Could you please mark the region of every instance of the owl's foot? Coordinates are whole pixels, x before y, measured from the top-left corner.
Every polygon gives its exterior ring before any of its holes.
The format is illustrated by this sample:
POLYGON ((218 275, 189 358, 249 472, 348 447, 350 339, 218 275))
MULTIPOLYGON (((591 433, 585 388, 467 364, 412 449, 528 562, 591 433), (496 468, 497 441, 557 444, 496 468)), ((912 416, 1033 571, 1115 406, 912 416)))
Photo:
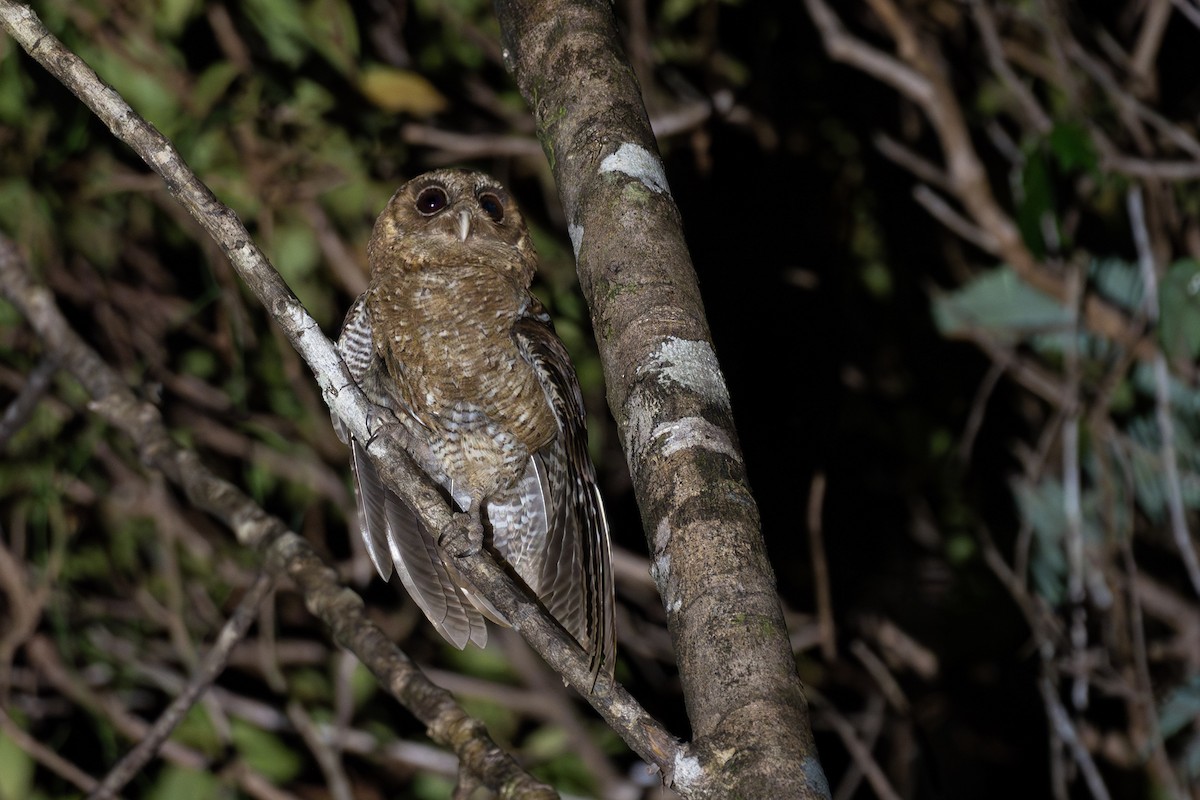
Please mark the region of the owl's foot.
POLYGON ((406 433, 398 418, 392 409, 381 405, 373 404, 366 417, 366 425, 370 436, 365 445, 368 447, 382 434, 390 429, 399 431, 406 433))
POLYGON ((484 539, 484 531, 477 504, 473 504, 468 511, 454 514, 451 521, 442 531, 438 539, 439 546, 449 550, 457 559, 473 555, 481 550, 484 539))

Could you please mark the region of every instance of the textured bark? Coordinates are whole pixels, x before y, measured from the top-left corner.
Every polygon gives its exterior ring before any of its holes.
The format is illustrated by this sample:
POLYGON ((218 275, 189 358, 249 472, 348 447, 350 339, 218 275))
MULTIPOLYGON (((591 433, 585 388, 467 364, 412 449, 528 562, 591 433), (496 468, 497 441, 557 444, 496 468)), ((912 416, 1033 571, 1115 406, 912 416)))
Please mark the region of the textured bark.
POLYGON ((693 268, 634 74, 622 52, 608 0, 496 0, 508 64, 535 115, 539 134, 558 185, 607 380, 609 402, 617 419, 647 533, 655 578, 667 612, 695 738, 670 777, 677 789, 691 797, 822 797, 829 793, 812 742, 805 698, 798 678, 736 435, 726 386, 714 353, 693 268))

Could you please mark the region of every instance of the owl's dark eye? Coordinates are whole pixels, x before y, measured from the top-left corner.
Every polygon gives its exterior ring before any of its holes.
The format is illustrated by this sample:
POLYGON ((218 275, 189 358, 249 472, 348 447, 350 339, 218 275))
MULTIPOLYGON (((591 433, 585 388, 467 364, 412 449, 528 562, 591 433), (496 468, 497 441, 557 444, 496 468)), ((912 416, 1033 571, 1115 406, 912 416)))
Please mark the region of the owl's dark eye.
POLYGON ((438 186, 431 186, 422 190, 416 198, 416 207, 419 212, 424 215, 431 215, 436 213, 442 209, 448 204, 449 200, 448 196, 445 190, 438 186))
POLYGON ((502 221, 504 217, 504 210, 502 202, 497 195, 490 193, 482 193, 478 198, 481 207, 484 211, 493 221, 498 223, 502 221))

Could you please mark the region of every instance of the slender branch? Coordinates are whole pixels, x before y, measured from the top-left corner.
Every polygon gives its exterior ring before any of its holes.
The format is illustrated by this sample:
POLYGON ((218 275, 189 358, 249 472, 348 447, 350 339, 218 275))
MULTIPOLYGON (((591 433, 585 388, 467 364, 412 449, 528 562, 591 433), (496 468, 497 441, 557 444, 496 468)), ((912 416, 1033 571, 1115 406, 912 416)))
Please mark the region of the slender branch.
MULTIPOLYGON (((1155 381, 1156 415, 1160 437, 1160 457, 1163 469, 1162 475, 1166 490, 1166 498, 1172 534, 1195 593, 1200 597, 1200 564, 1188 525, 1183 499, 1171 406, 1169 376, 1165 356, 1160 349, 1152 363, 1155 381)), ((1140 188, 1135 186, 1128 193, 1127 206, 1143 284, 1143 301, 1147 320, 1153 327, 1159 319, 1157 269, 1149 238, 1140 188)))
POLYGON ((810 690, 814 705, 821 709, 842 741, 854 762, 863 773, 879 800, 900 800, 900 795, 891 784, 878 762, 860 739, 852 724, 822 695, 814 690, 810 690))
POLYGON ((1081 770, 1087 786, 1095 800, 1110 800, 1110 796, 1092 756, 1081 740, 1067 711, 1058 697, 1049 678, 1043 676, 1038 683, 1053 731, 1068 749, 1081 770))
POLYGON ((825 552, 823 535, 822 514, 826 484, 826 478, 824 472, 816 472, 811 482, 807 510, 807 522, 811 556, 813 564, 814 590, 816 597, 817 613, 820 631, 822 655, 830 664, 837 660, 836 633, 833 611, 828 564, 825 552))
POLYGON ((8 716, 3 705, 0 705, 0 730, 6 738, 41 765, 82 791, 90 791, 98 784, 95 779, 30 735, 8 716))
POLYGON ((0 450, 4 449, 13 436, 25 423, 50 385, 59 366, 51 359, 45 357, 29 374, 19 394, 5 409, 0 419, 0 450))
POLYGON ((191 708, 224 669, 234 645, 243 638, 256 618, 258 606, 273 588, 274 580, 266 574, 260 574, 219 633, 212 647, 198 665, 195 676, 167 707, 139 743, 114 766, 96 788, 89 793, 88 800, 111 800, 153 757, 191 708))

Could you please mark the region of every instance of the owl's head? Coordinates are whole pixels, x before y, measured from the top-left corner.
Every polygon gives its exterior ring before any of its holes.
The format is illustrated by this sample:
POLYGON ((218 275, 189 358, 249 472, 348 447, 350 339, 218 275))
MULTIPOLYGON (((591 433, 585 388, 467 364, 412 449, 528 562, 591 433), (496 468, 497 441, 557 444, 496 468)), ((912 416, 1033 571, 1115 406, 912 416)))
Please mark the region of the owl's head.
POLYGON ((492 177, 479 171, 464 169, 442 169, 425 173, 407 182, 398 189, 376 221, 367 252, 373 268, 410 269, 476 267, 487 267, 513 276, 527 285, 536 269, 536 254, 521 212, 507 190, 492 177))

